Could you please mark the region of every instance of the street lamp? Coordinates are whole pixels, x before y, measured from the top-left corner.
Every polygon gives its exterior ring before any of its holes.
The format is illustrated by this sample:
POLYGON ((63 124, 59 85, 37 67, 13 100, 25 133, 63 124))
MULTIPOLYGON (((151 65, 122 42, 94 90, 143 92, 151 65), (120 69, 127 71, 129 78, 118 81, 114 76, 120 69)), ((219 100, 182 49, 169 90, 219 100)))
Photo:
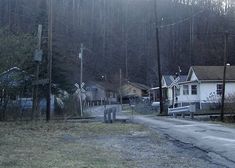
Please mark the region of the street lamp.
POLYGON ((81 117, 83 117, 83 111, 82 96, 82 92, 83 88, 82 88, 84 84, 83 83, 83 58, 84 46, 85 45, 81 44, 81 47, 79 55, 79 59, 81 60, 81 64, 80 69, 81 67, 80 72, 80 105, 81 117))
POLYGON ((220 118, 223 123, 224 119, 224 108, 225 94, 226 74, 227 66, 231 64, 227 63, 228 46, 227 42, 228 44, 228 38, 229 34, 230 33, 226 32, 224 38, 224 63, 223 78, 223 82, 222 95, 221 104, 222 102, 221 109, 221 116, 220 118))

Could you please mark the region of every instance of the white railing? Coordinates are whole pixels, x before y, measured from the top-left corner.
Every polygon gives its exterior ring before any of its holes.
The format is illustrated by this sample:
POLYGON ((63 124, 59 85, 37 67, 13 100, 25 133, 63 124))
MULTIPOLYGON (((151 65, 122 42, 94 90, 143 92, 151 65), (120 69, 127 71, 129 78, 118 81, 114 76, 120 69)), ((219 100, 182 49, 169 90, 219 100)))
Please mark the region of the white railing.
POLYGON ((195 111, 196 113, 196 106, 194 105, 188 105, 190 106, 186 106, 174 108, 168 108, 168 115, 173 115, 176 119, 178 114, 179 114, 184 118, 186 114, 190 114, 191 118, 195 117, 194 116, 195 111))

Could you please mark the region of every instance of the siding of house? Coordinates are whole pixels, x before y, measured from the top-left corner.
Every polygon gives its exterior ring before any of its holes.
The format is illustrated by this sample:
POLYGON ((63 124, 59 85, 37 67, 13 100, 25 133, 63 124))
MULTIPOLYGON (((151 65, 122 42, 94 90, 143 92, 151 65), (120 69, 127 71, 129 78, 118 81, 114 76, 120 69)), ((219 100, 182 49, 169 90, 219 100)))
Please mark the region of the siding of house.
POLYGON ((198 80, 195 74, 196 73, 192 73, 191 79, 189 80, 193 81, 198 80))
POLYGON ((141 90, 137 88, 132 86, 133 85, 124 85, 122 88, 122 92, 123 96, 134 95, 141 97, 142 95, 142 91, 141 90))
POLYGON ((172 88, 167 88, 167 97, 170 104, 172 104, 173 98, 173 93, 172 88))
MULTIPOLYGON (((219 100, 220 96, 221 95, 217 95, 217 84, 222 84, 220 83, 189 83, 187 84, 183 84, 189 86, 189 94, 187 95, 183 95, 183 85, 180 85, 180 94, 178 97, 178 103, 187 104, 189 104, 194 103, 198 105, 198 108, 203 109, 208 109, 208 106, 209 108, 211 102, 216 102, 219 100), (198 86, 197 95, 192 95, 191 90, 192 92, 191 87, 192 85, 196 85, 198 86), (213 95, 211 94, 216 95, 212 97, 214 98, 209 99, 210 95, 213 95)), ((226 95, 235 94, 235 83, 226 83, 226 88, 225 93, 226 95)))
POLYGON ((200 90, 201 90, 200 86, 196 83, 192 83, 188 84, 180 85, 180 95, 178 97, 178 101, 179 103, 183 103, 185 102, 190 103, 199 102, 200 100, 200 90), (192 92, 191 86, 193 85, 197 85, 198 86, 197 89, 197 95, 192 95, 191 91, 192 92), (183 92, 183 87, 184 85, 188 85, 189 89, 189 93, 188 95, 184 95, 183 92))
MULTIPOLYGON (((217 84, 223 84, 221 83, 201 83, 200 86, 201 90, 200 99, 202 103, 208 100, 206 99, 209 98, 210 94, 212 94, 214 92, 217 96, 216 92, 217 88, 217 84)), ((225 90, 225 95, 234 94, 235 94, 235 83, 226 83, 225 90)), ((220 97, 219 95, 218 98, 220 97)))
POLYGON ((100 101, 102 99, 103 101, 106 96, 106 94, 104 88, 98 85, 91 85, 93 86, 89 86, 89 88, 87 92, 86 93, 87 97, 89 101, 100 101))

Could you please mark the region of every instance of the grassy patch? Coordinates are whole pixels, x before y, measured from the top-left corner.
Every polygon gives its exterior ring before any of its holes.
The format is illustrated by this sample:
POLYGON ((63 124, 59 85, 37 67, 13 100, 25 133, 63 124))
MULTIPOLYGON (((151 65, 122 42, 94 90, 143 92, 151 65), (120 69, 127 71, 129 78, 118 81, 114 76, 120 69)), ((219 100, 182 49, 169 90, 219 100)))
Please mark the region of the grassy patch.
POLYGON ((114 124, 92 123, 68 123, 60 122, 44 123, 40 122, 30 123, 24 123, 0 123, 1 130, 0 131, 0 167, 9 168, 32 168, 30 167, 39 168, 67 168, 65 167, 74 168, 90 168, 94 167, 99 168, 126 167, 130 167, 132 163, 128 161, 123 160, 119 153, 103 147, 95 143, 91 140, 102 138, 105 142, 105 140, 109 141, 109 137, 128 135, 134 132, 143 131, 145 130, 143 126, 132 124, 114 124))

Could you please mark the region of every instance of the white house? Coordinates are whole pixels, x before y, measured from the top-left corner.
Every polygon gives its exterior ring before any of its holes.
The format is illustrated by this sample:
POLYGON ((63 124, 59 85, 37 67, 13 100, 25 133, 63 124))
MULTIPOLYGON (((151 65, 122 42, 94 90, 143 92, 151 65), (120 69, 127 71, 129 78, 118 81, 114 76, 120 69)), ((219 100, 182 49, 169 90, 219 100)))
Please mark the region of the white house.
MULTIPOLYGON (((211 103, 219 102, 218 101, 221 96, 222 92, 223 68, 223 66, 192 66, 189 71, 186 81, 179 83, 180 87, 179 92, 179 96, 178 94, 177 99, 178 103, 187 104, 196 104, 198 109, 205 109, 210 107, 211 103)), ((234 94, 235 94, 235 66, 227 66, 226 80, 225 91, 225 95, 228 96, 234 94)))
MULTIPOLYGON (((168 102, 170 104, 168 105, 173 105, 175 101, 176 100, 172 98, 174 97, 175 99, 177 95, 178 97, 179 91, 180 90, 174 87, 171 87, 172 83, 175 79, 175 78, 179 78, 176 83, 177 84, 181 83, 186 81, 187 77, 187 75, 181 75, 177 76, 171 75, 163 75, 161 81, 162 85, 163 97, 164 101, 168 102)), ((155 87, 150 89, 150 92, 152 96, 153 101, 159 101, 159 87, 155 87)))
POLYGON ((174 78, 179 78, 179 80, 177 80, 176 84, 178 84, 186 81, 187 77, 187 75, 180 75, 176 77, 176 76, 167 75, 163 75, 162 80, 162 84, 164 99, 166 99, 169 103, 171 105, 175 102, 176 102, 176 98, 179 94, 179 89, 176 88, 171 86, 173 81, 175 80, 174 78), (175 99, 173 99, 174 97, 175 99), (173 80, 172 78, 173 77, 173 80))

